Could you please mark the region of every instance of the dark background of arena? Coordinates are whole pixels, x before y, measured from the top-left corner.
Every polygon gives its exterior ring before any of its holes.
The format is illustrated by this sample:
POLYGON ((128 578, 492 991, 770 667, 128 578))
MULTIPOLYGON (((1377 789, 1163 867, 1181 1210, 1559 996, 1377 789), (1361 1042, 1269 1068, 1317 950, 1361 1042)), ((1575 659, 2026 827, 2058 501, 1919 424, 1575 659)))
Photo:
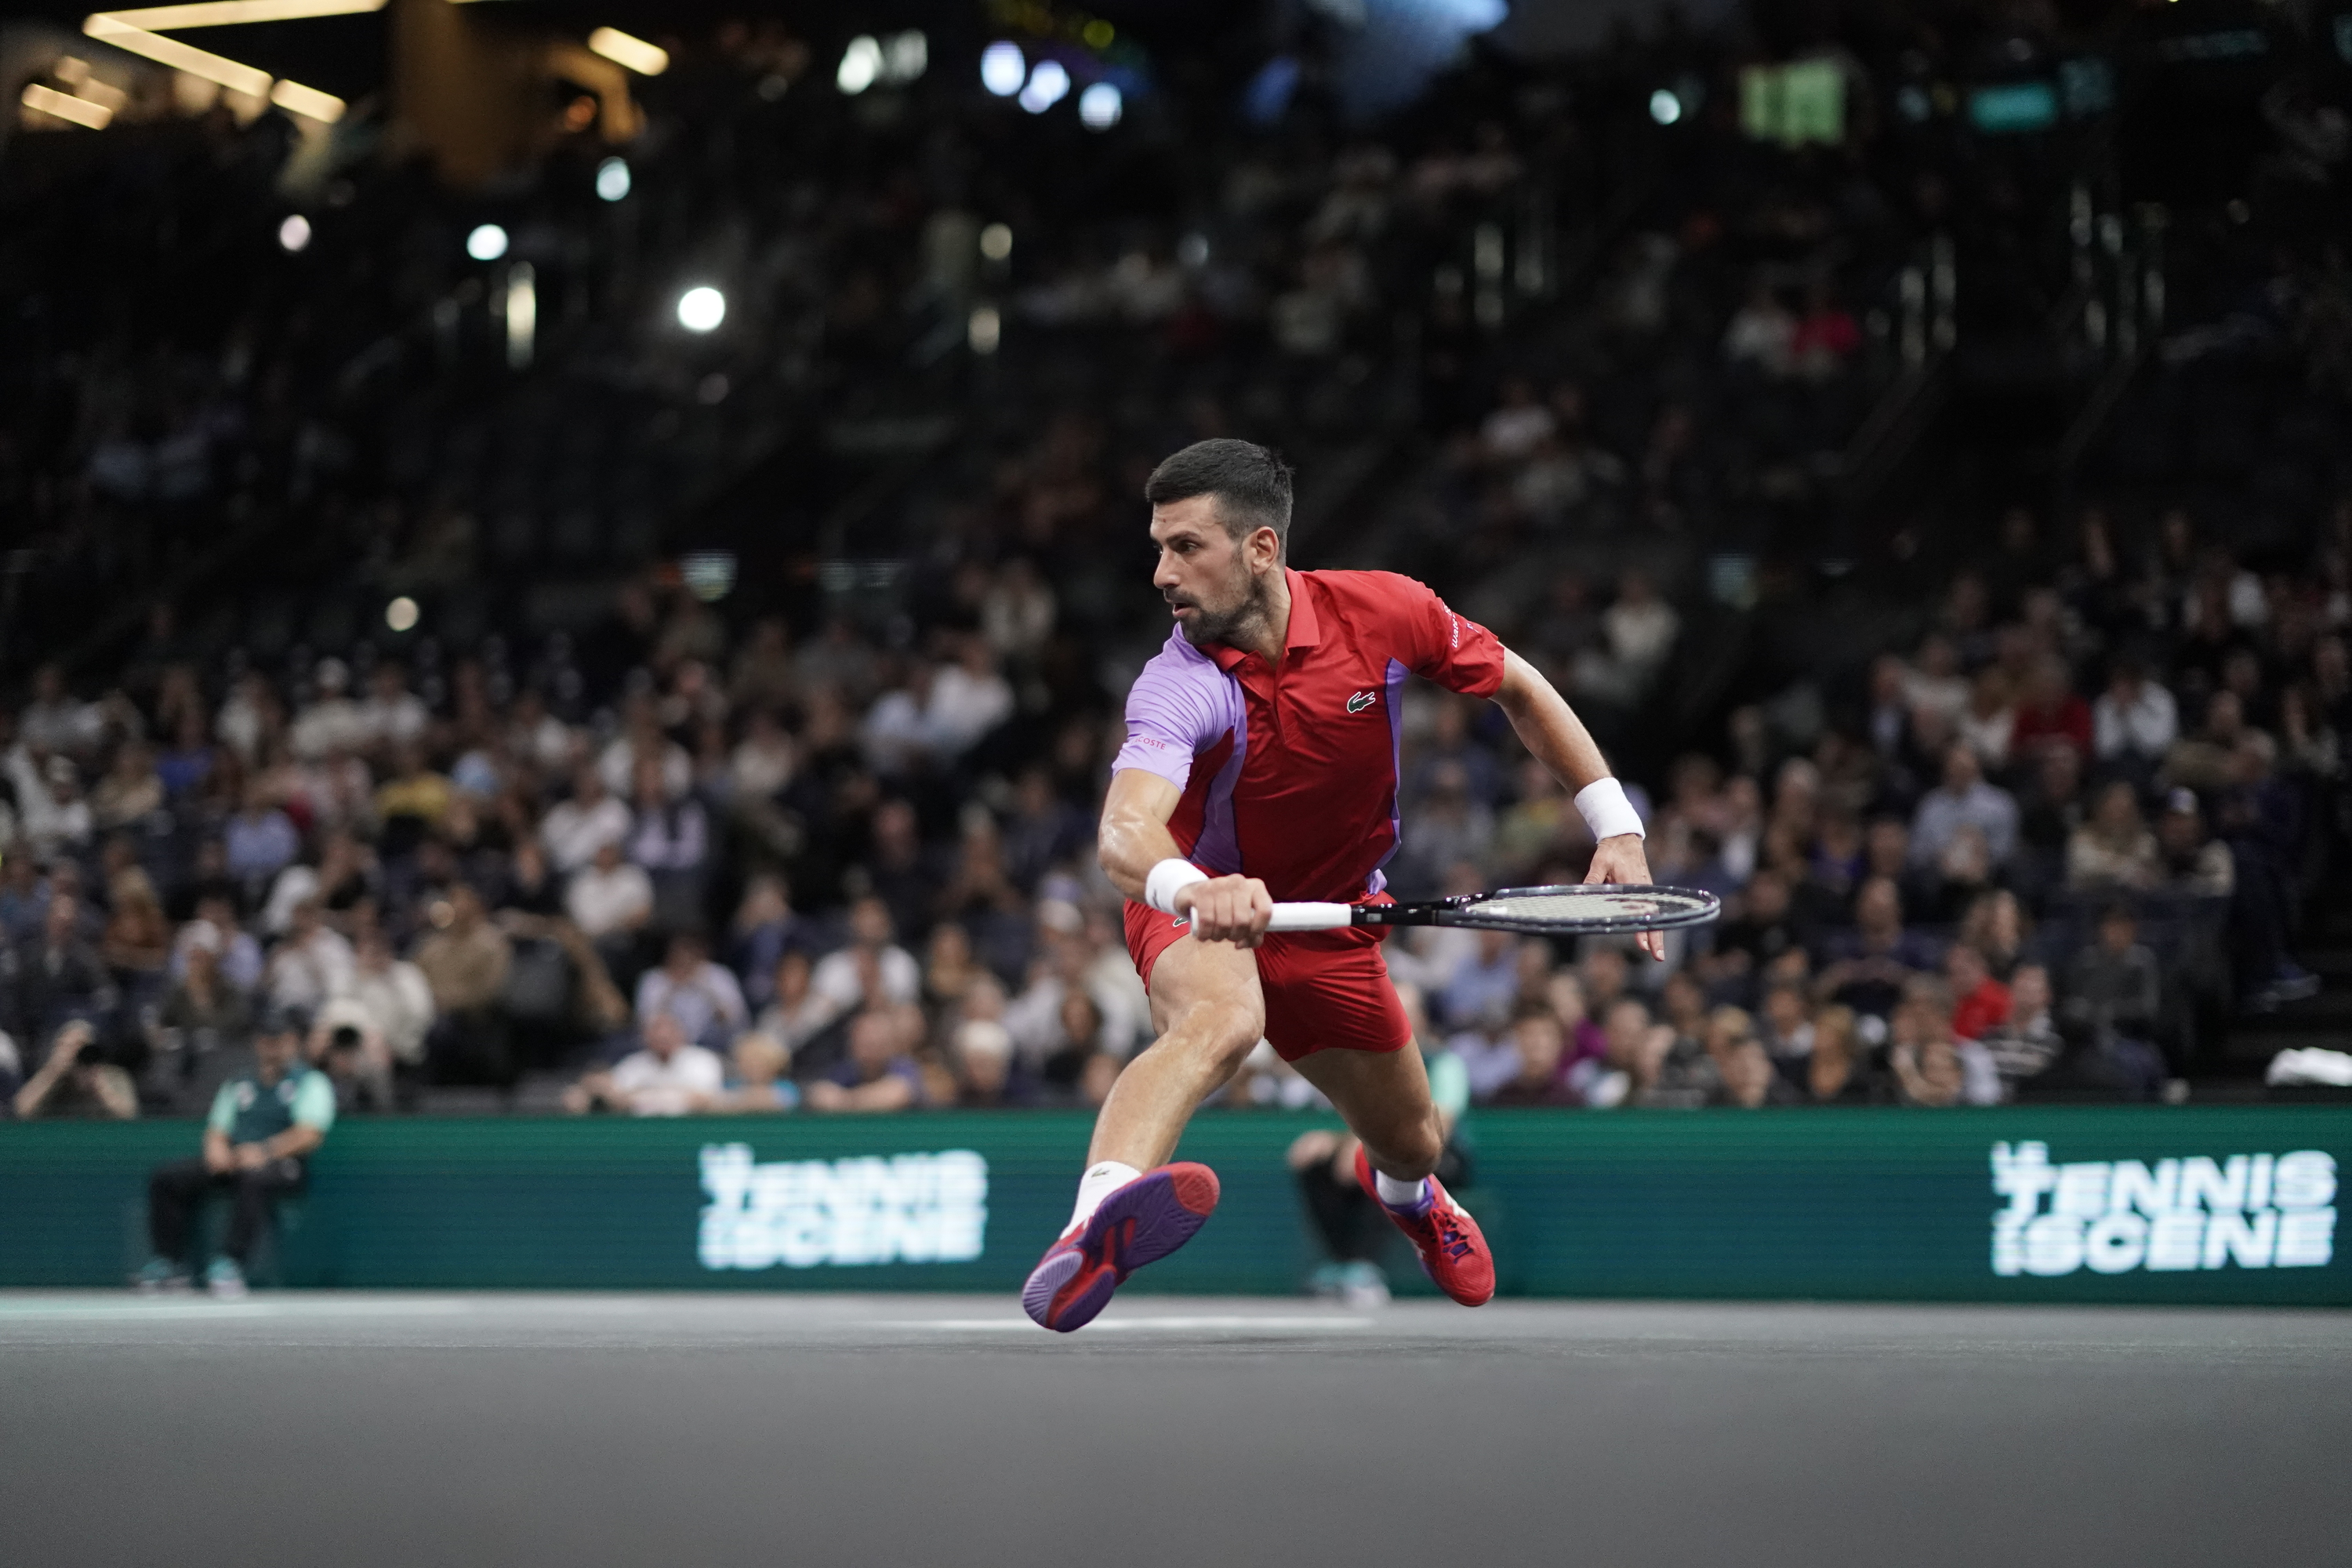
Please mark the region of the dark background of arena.
MULTIPOLYGON (((896 1073, 929 1103, 1084 1103, 1149 1037, 1090 837, 1126 684, 1161 637, 1139 489, 1160 457, 1209 434, 1277 445, 1299 469, 1294 563, 1413 573, 1551 673, 1646 800, 1658 879, 1717 888, 1731 918, 1659 994, 1607 953, 1427 944, 1394 954, 1487 1097, 1559 1105, 2252 1096, 2279 1047, 2341 1041, 2352 943, 2341 906, 2352 602, 2352 279, 2343 253, 2352 13, 2331 4, 1528 5, 1486 34, 1471 8, 1408 5, 425 5, 185 36, 348 103, 334 126, 198 89, 80 37, 78 12, 25 6, 0 35, 7 90, 108 107, 95 132, 26 103, 0 142, 0 980, 12 1092, 77 1018, 146 1114, 196 1112, 261 1005, 354 998, 376 1054, 342 1068, 350 1109, 544 1109, 667 1010, 723 1054, 755 1026, 785 1046, 810 1103, 896 1073), (1794 143, 1742 125, 1802 61, 1843 105, 1833 140, 1794 143), (1066 65, 1073 90, 1038 113, 982 86, 980 51, 999 39, 1066 65), (591 90, 577 43, 602 24, 658 41, 668 66, 591 90), (1535 1004, 1568 1033, 1551 1067, 1509 1025, 1535 1004), (691 286, 724 292, 718 330, 687 331, 675 306, 691 286), (1094 80, 1123 86, 1117 123, 1091 130, 1075 107, 1094 80), (2042 969, 2050 1014, 2011 1019, 2009 980, 2042 969), (667 942, 700 931, 723 976, 667 942), (577 869, 604 837, 622 865, 577 869)), ((1496 714, 1423 694, 1408 714, 1400 894, 1576 878, 1590 843, 1496 714)), ((1300 1086, 1267 1067, 1233 1097, 1295 1101, 1300 1086)))

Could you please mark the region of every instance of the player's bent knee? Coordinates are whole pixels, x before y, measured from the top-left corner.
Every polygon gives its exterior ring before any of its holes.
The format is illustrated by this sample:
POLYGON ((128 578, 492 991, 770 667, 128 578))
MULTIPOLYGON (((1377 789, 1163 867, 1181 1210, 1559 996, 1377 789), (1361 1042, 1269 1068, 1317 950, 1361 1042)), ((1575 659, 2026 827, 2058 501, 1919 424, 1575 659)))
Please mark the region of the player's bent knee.
POLYGON ((1367 1147, 1379 1167, 1398 1179, 1410 1181, 1431 1175, 1435 1170, 1443 1154, 1443 1138, 1434 1123, 1424 1123, 1416 1127, 1405 1127, 1384 1132, 1378 1142, 1367 1138, 1367 1147))

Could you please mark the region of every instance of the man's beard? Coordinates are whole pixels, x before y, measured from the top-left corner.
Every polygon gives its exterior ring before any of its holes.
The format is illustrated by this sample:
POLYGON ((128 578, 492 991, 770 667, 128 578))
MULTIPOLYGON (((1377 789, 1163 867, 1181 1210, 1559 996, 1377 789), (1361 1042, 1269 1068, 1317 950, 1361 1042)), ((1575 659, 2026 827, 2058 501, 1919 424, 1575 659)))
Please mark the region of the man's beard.
POLYGON ((1270 616, 1269 595, 1266 578, 1252 575, 1242 601, 1227 610, 1213 613, 1195 603, 1196 616, 1192 622, 1178 621, 1178 626, 1187 641, 1194 647, 1213 643, 1233 647, 1244 647, 1270 616))

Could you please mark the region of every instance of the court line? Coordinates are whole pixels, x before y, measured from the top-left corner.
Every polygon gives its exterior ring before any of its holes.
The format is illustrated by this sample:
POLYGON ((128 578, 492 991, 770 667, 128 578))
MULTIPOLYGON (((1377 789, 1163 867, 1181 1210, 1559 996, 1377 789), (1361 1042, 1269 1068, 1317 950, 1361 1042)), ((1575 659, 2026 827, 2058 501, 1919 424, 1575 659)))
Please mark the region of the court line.
MULTIPOLYGON (((1243 1315, 1193 1315, 1096 1320, 1085 1331, 1185 1331, 1253 1330, 1288 1332, 1363 1330, 1375 1326, 1370 1318, 1248 1316, 1243 1315)), ((948 1331, 1034 1331, 1038 1326, 1028 1320, 984 1319, 887 1320, 877 1327, 948 1331)))

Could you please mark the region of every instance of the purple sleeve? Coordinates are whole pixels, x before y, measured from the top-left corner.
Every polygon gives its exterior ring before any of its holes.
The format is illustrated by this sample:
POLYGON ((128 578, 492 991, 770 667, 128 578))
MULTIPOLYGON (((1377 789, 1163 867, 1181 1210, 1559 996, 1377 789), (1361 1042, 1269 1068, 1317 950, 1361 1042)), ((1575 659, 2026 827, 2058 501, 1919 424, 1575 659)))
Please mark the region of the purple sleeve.
POLYGON ((1187 784, 1195 755, 1213 745, 1240 721, 1239 707, 1229 679, 1208 659, 1171 640, 1171 646, 1148 663, 1132 686, 1126 706, 1127 738, 1112 764, 1113 771, 1139 769, 1165 779, 1181 790, 1187 784))

